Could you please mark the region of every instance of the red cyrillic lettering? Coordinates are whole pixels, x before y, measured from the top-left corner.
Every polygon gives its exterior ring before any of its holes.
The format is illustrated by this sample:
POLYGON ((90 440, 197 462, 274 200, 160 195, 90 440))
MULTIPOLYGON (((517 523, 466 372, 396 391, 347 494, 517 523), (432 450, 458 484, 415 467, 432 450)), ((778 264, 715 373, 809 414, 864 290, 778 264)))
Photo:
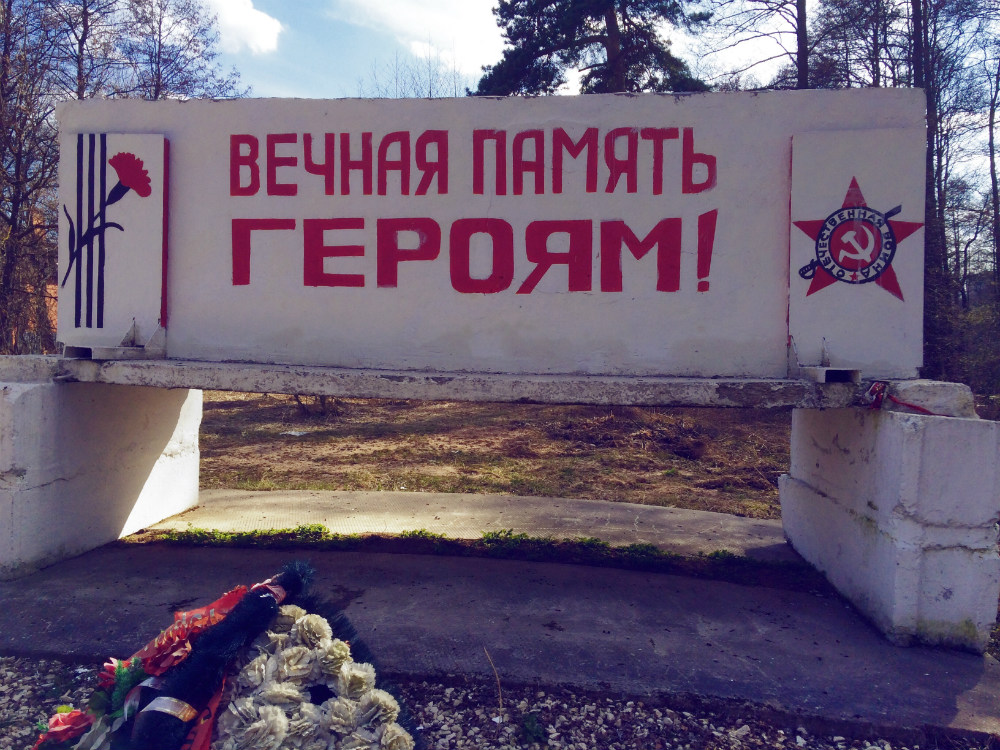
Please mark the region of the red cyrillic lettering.
POLYGON ((517 291, 517 295, 531 293, 546 272, 554 265, 566 265, 568 269, 568 288, 570 292, 591 290, 592 274, 592 253, 593 235, 592 224, 590 220, 533 221, 527 226, 525 234, 526 254, 528 260, 536 265, 517 291), (569 234, 569 249, 564 252, 553 252, 548 249, 548 240, 550 236, 559 233, 569 234))
POLYGON ((397 131, 386 134, 380 142, 378 153, 378 195, 386 195, 387 187, 387 173, 390 169, 400 172, 400 194, 409 195, 410 167, 410 136, 408 131, 397 131), (391 159, 387 156, 389 149, 393 144, 399 144, 399 159, 391 159))
POLYGON ((623 287, 622 276, 622 246, 626 247, 637 260, 643 258, 654 245, 657 249, 657 291, 672 292, 679 290, 680 279, 681 241, 682 223, 680 218, 662 219, 641 241, 622 220, 601 222, 600 256, 601 270, 600 288, 602 292, 621 292, 623 287))
POLYGON ((642 139, 653 141, 653 166, 652 183, 654 195, 661 195, 663 191, 663 144, 665 140, 677 139, 679 134, 678 128, 672 127, 670 128, 643 128, 640 132, 642 139))
POLYGON ((417 168, 423 172, 415 195, 425 195, 429 189, 431 181, 436 174, 438 181, 437 195, 448 194, 448 131, 442 130, 426 130, 417 138, 415 159, 417 168), (428 157, 427 149, 430 144, 436 144, 436 161, 431 161, 428 157))
POLYGON ((346 196, 350 194, 350 172, 359 169, 362 173, 362 187, 364 195, 372 195, 372 132, 362 132, 361 137, 361 159, 351 160, 350 143, 350 133, 340 133, 340 160, 341 194, 346 196))
POLYGON ((232 134, 230 138, 230 196, 248 196, 256 194, 260 187, 260 172, 258 163, 259 153, 259 142, 256 137, 246 134, 232 134), (244 186, 241 179, 241 167, 247 167, 249 171, 249 183, 244 186), (247 154, 242 153, 242 147, 247 146, 247 154))
POLYGON ((328 273, 324 271, 324 259, 332 257, 364 257, 364 245, 325 245, 323 233, 327 230, 356 230, 364 228, 364 218, 340 218, 338 219, 305 219, 303 223, 304 245, 303 282, 305 286, 348 287, 364 287, 364 274, 352 274, 328 273))
POLYGON ((306 132, 303 136, 304 166, 307 173, 324 176, 324 191, 326 195, 334 195, 336 182, 335 159, 335 151, 336 133, 328 133, 324 134, 324 161, 320 163, 313 160, 312 134, 306 132))
POLYGON ((484 164, 485 140, 494 140, 495 195, 506 195, 506 131, 500 130, 473 130, 473 194, 484 194, 484 164))
POLYGON ((586 193, 593 193, 597 191, 598 155, 597 142, 598 132, 597 128, 587 128, 579 141, 574 142, 562 127, 553 130, 553 150, 552 183, 553 193, 562 193, 563 187, 563 149, 572 158, 577 158, 586 148, 586 193))
POLYGON ((432 218, 415 218, 377 219, 376 242, 376 279, 378 287, 396 287, 398 283, 398 264, 404 261, 424 261, 436 259, 440 251, 441 235, 440 226, 432 218), (400 248, 400 235, 404 232, 414 232, 417 237, 417 246, 413 248, 400 248))
POLYGON ((232 265, 232 285, 249 285, 250 279, 251 232, 258 230, 286 230, 295 229, 296 219, 233 219, 231 229, 232 265))
POLYGON ((718 208, 702 214, 698 216, 698 227, 697 276, 699 280, 697 287, 698 292, 709 292, 710 284, 708 278, 711 267, 718 216, 718 208))
POLYGON ((638 130, 634 128, 616 128, 606 133, 604 146, 605 154, 605 161, 609 169, 609 175, 605 192, 610 193, 614 192, 622 175, 626 176, 626 188, 628 193, 637 193, 638 175, 638 130), (627 149, 625 158, 619 158, 616 152, 616 141, 623 136, 626 140, 627 149))
POLYGON ((542 130, 530 130, 517 133, 514 138, 513 145, 513 195, 521 195, 523 191, 524 172, 533 172, 535 179, 535 187, 534 191, 536 195, 544 193, 544 134, 542 130), (534 140, 533 159, 525 158, 524 147, 527 140, 534 140))
POLYGON ((278 157, 276 151, 278 144, 297 144, 297 134, 292 133, 284 134, 268 134, 266 138, 267 156, 267 195, 293 196, 297 194, 297 183, 278 183, 277 178, 277 168, 282 167, 295 167, 298 162, 297 157, 293 156, 278 157))
POLYGON ((501 219, 491 218, 457 219, 451 226, 449 241, 449 253, 452 288, 461 293, 479 293, 486 294, 504 291, 510 287, 514 273, 514 259, 513 230, 509 223, 501 219), (473 234, 484 234, 490 236, 492 243, 492 260, 490 276, 481 280, 471 276, 471 257, 470 240, 473 234))
POLYGON ((717 181, 716 156, 698 153, 694 152, 693 137, 693 128, 684 128, 683 135, 682 192, 686 194, 697 193, 711 189, 715 186, 717 181), (695 182, 694 171, 696 165, 704 165, 706 172, 705 179, 700 182, 695 182))

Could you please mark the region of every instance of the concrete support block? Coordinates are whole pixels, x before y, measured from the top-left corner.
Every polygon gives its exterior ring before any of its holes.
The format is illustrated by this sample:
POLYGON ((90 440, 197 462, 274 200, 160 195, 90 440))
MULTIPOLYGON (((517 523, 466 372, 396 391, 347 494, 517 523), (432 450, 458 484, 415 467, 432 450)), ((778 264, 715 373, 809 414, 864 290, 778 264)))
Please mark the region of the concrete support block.
POLYGON ((1000 584, 997 522, 1000 517, 1000 424, 985 420, 928 416, 861 409, 797 410, 793 413, 791 472, 779 480, 783 525, 790 543, 895 642, 937 644, 983 651, 996 618, 1000 584))
POLYGON ((202 406, 201 391, 183 389, 169 390, 148 387, 44 382, 0 382, 0 578, 14 578, 108 542, 196 505, 198 493, 199 465, 198 433, 202 406))

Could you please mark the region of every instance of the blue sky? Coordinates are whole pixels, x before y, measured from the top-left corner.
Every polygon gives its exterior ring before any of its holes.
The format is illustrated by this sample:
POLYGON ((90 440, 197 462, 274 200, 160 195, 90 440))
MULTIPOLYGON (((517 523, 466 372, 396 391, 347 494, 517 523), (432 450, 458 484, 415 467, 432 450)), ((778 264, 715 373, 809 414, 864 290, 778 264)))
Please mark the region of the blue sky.
MULTIPOLYGON (((474 86, 481 75, 481 67, 499 61, 504 43, 491 10, 497 0, 202 0, 218 16, 223 62, 236 68, 257 97, 339 98, 373 95, 373 69, 384 79, 394 64, 414 64, 415 59, 434 59, 443 70, 457 70, 463 86, 474 86)), ((716 55, 711 51, 725 48, 731 40, 707 33, 693 39, 674 29, 663 29, 676 51, 692 68, 694 74, 713 83, 726 67, 739 68, 751 60, 762 60, 780 51, 773 41, 752 42, 716 55)), ((759 82, 766 82, 780 65, 780 60, 752 71, 759 82)), ((572 73, 567 93, 574 89, 572 73)))
POLYGON ((224 63, 235 66, 245 83, 252 86, 254 96, 331 98, 361 96, 363 84, 371 82, 373 68, 383 69, 408 55, 425 56, 429 53, 447 67, 454 67, 472 82, 479 78, 481 66, 498 61, 502 48, 502 39, 491 10, 495 0, 204 0, 218 17, 224 63))

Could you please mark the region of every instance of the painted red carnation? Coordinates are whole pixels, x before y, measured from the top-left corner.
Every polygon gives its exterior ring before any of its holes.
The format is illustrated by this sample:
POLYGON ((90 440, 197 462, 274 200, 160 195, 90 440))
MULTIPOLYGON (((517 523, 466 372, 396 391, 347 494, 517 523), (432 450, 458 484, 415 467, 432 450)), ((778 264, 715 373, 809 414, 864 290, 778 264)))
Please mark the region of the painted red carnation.
POLYGON ((124 152, 118 152, 108 162, 115 170, 122 185, 133 190, 141 197, 148 197, 151 193, 151 180, 141 160, 132 153, 124 152))

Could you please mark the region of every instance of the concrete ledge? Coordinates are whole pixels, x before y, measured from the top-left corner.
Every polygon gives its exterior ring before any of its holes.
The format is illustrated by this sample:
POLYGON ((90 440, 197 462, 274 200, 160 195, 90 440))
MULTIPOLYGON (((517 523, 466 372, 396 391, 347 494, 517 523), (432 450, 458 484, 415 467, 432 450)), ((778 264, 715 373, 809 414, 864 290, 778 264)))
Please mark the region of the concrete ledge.
MULTIPOLYGON (((493 373, 369 370, 315 366, 183 360, 98 360, 35 356, 0 357, 0 382, 40 382, 49 380, 174 388, 355 397, 480 401, 719 407, 828 409, 866 405, 864 395, 871 382, 817 382, 805 379, 661 377, 657 376, 529 375, 493 373)), ((975 417, 973 395, 966 385, 924 380, 891 381, 890 394, 942 416, 975 417)), ((911 411, 886 398, 881 411, 911 411)))
POLYGON ((33 355, 19 356, 9 355, 0 357, 0 383, 17 383, 48 382, 59 377, 63 370, 63 359, 51 356, 37 356, 33 355))
POLYGON ((519 375, 491 373, 361 370, 314 366, 171 360, 111 361, 22 357, 18 360, 46 360, 42 363, 23 362, 27 371, 51 371, 58 380, 178 388, 358 397, 481 401, 684 406, 781 408, 798 407, 824 409, 860 404, 866 386, 850 383, 817 383, 805 380, 737 378, 691 378, 567 375, 519 375))

